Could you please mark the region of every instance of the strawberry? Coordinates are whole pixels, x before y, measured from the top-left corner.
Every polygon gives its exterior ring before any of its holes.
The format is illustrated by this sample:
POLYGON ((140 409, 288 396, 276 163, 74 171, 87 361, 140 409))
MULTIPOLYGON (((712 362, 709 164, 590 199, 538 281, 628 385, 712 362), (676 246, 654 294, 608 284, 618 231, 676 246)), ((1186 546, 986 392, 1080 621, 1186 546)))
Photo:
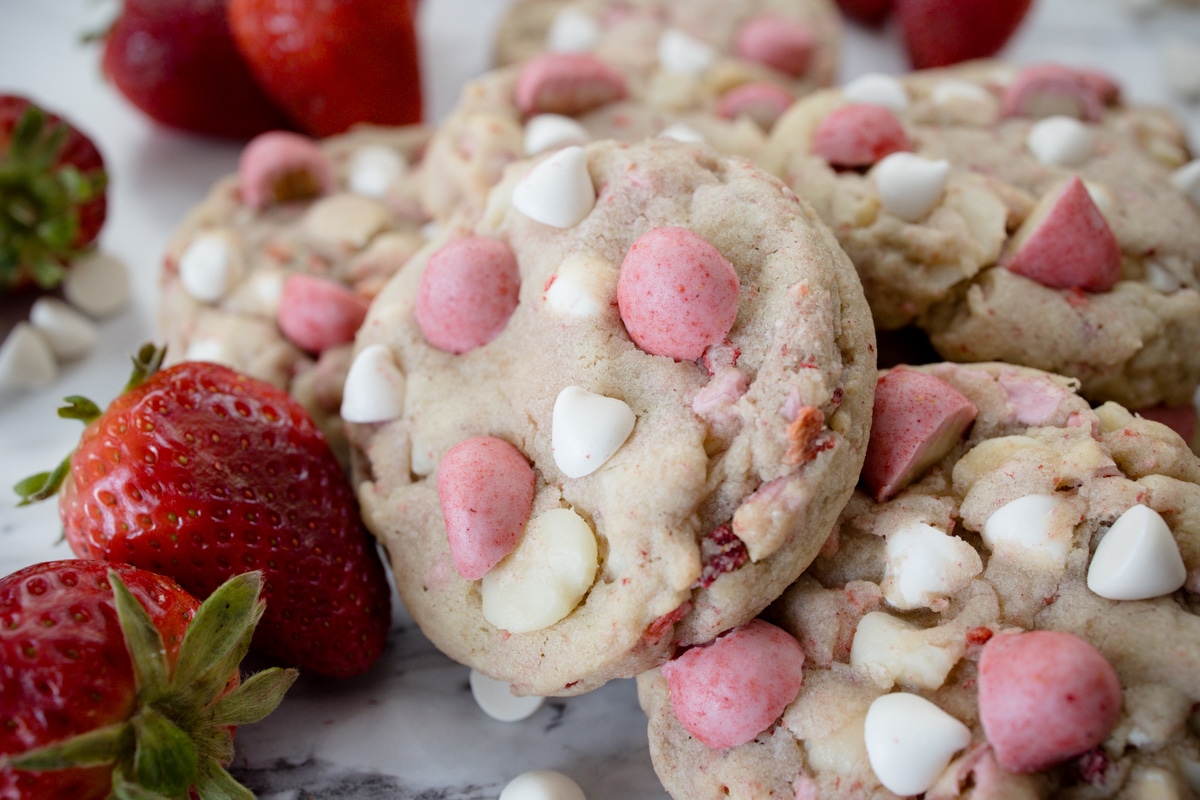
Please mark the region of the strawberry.
POLYGON ((421 120, 422 99, 416 36, 409 4, 392 0, 329 0, 317 3, 294 0, 229 0, 228 15, 234 38, 261 85, 310 135, 322 137, 346 131, 352 124, 365 122, 390 125, 412 124, 421 120))
POLYGON ((132 104, 159 123, 197 133, 246 139, 271 129, 293 126, 257 84, 233 42, 226 15, 226 0, 124 0, 119 16, 104 36, 102 64, 106 75, 132 104))
POLYGON ((182 797, 190 790, 200 799, 249 795, 223 768, 232 759, 234 726, 255 722, 273 711, 297 676, 294 670, 269 669, 242 681, 237 671, 263 607, 259 597, 262 577, 252 572, 230 580, 204 606, 172 580, 134 567, 92 560, 64 560, 33 565, 0 580, 0 796, 12 800, 87 800, 182 797))
POLYGON ((913 67, 919 69, 945 66, 975 58, 982 58, 994 55, 1007 43, 1029 10, 1033 0, 895 0, 894 5, 904 41, 913 67))
POLYGON ((33 281, 44 288, 53 288, 60 283, 68 260, 95 241, 101 230, 107 212, 106 181, 103 158, 93 142, 74 125, 21 96, 0 94, 0 292, 33 281))
POLYGON ((869 25, 881 25, 891 10, 893 0, 837 0, 838 5, 844 14, 852 18, 869 25))
POLYGON ((88 423, 77 449, 51 474, 36 475, 15 487, 26 503, 47 497, 61 485, 59 509, 69 547, 79 556, 125 562, 170 576, 198 597, 206 597, 222 580, 247 569, 263 570, 267 611, 255 637, 255 649, 272 658, 324 676, 345 677, 365 672, 381 655, 390 624, 390 590, 378 551, 362 523, 350 485, 323 435, 300 404, 280 389, 217 364, 187 361, 158 372, 162 352, 147 344, 139 355, 131 385, 103 413, 86 398, 68 398, 59 415, 88 423))

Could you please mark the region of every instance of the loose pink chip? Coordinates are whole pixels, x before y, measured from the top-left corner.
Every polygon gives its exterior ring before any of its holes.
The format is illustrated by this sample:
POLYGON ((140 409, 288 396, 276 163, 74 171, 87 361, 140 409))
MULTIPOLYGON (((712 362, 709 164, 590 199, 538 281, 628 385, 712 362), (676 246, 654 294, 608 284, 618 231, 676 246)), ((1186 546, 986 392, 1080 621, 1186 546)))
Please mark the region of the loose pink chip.
POLYGON ((1102 654, 1086 641, 1066 632, 1044 630, 995 636, 983 647, 978 666, 978 699, 981 724, 1001 766, 1012 772, 1028 773, 1046 769, 1099 745, 1115 727, 1121 711, 1122 693, 1118 675, 1102 654))
POLYGON ((813 153, 822 157, 832 166, 844 168, 869 167, 893 152, 911 151, 911 144, 897 115, 887 107, 871 104, 850 104, 838 108, 823 117, 814 132, 811 148, 813 153))
POLYGON ((468 580, 479 580, 497 563, 515 548, 530 517, 535 490, 535 474, 527 459, 516 447, 499 438, 483 436, 464 440, 450 449, 443 458, 438 468, 437 483, 451 558, 457 571, 468 580))
POLYGON ((705 745, 714 748, 736 747, 751 741, 773 724, 799 693, 803 679, 804 653, 799 643, 785 631, 764 621, 756 619, 723 635, 707 646, 693 648, 662 666, 662 673, 667 680, 674 713, 685 729, 705 745))
POLYGON ((429 343, 445 351, 460 354, 488 343, 502 331, 518 305, 520 281, 519 267, 511 248, 501 240, 480 236, 467 236, 450 241, 430 256, 418 286, 414 311, 418 326, 429 343))
POLYGON ((300 273, 292 273, 285 279, 276 316, 277 325, 288 340, 307 352, 320 353, 329 348, 351 342, 366 316, 369 306, 368 300, 332 280, 300 273))
POLYGON ((1110 81, 1103 81, 1103 74, 1093 71, 1083 72, 1055 64, 1030 65, 1020 71, 1005 91, 1002 107, 1003 116, 1019 116, 1039 118, 1054 115, 1071 116, 1085 121, 1094 122, 1103 119, 1105 98, 1120 90, 1110 81))
POLYGON ((735 269, 714 246, 692 231, 677 227, 663 227, 650 230, 635 241, 623 260, 618 279, 617 296, 619 313, 631 338, 645 352, 687 361, 700 358, 707 347, 722 342, 733 326, 738 310, 740 283, 735 269))
POLYGON ((794 98, 788 91, 774 84, 763 82, 756 82, 741 85, 725 93, 719 100, 715 109, 717 116, 728 119, 735 119, 740 116, 747 116, 765 130, 769 130, 775 122, 792 104, 794 98))
POLYGON ((791 76, 798 77, 806 73, 817 45, 816 36, 808 25, 777 14, 764 13, 752 17, 743 24, 735 36, 735 52, 743 59, 760 63, 791 76))
POLYGON ((548 113, 575 115, 624 98, 628 92, 623 74, 611 65, 589 54, 573 53, 546 53, 533 58, 522 67, 517 79, 515 90, 515 102, 522 115, 527 117, 535 114, 548 113))
POLYGON ((258 211, 272 204, 315 197, 328 193, 334 185, 333 169, 329 159, 314 140, 300 134, 282 131, 272 131, 261 134, 248 143, 242 152, 239 161, 238 187, 242 203, 258 211))

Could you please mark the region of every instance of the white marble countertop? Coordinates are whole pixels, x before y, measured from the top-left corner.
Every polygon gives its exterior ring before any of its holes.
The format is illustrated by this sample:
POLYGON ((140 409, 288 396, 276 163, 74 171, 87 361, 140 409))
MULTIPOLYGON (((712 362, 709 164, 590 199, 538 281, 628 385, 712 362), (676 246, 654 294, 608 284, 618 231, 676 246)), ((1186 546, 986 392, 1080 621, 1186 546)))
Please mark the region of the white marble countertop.
MULTIPOLYGON (((617 681, 590 695, 547 702, 532 718, 503 724, 484 715, 471 698, 466 670, 436 652, 399 607, 391 642, 383 661, 366 677, 337 684, 302 679, 274 716, 239 732, 235 772, 265 800, 313 798, 496 798, 509 779, 530 769, 555 769, 574 777, 590 799, 664 800, 646 749, 646 729, 631 680, 617 681)), ((135 279, 131 308, 101 323, 102 344, 90 358, 67 366, 55 385, 41 392, 0 392, 0 486, 8 487, 27 474, 52 467, 78 439, 78 424, 58 419, 53 412, 61 395, 82 393, 106 403, 126 381, 128 354, 153 335, 156 273, 162 248, 172 228, 218 177, 234 170, 239 145, 189 136, 155 127, 123 101, 99 73, 99 49, 80 44, 81 34, 101 27, 113 7, 88 0, 0 0, 0 91, 24 92, 65 113, 95 135, 111 174, 110 215, 101 240, 102 249, 126 261, 135 279)), ((1135 0, 1036 0, 1033 12, 1003 55, 1019 63, 1050 61, 1097 67, 1117 76, 1131 102, 1171 105, 1188 120, 1193 149, 1200 149, 1200 108, 1171 97, 1165 81, 1163 55, 1174 38, 1200 48, 1200 9, 1177 6, 1138 15, 1129 10, 1135 0)), ((506 0, 424 0, 421 30, 430 119, 438 119, 451 105, 462 80, 487 68, 492 33, 506 0)), ((0 494, 0 575, 40 560, 68 557, 52 502, 21 510, 0 494)), ((899 72, 906 67, 894 30, 870 31, 852 27, 847 32, 843 80, 870 71, 899 72)), ((0 301, 0 336, 24 313, 25 301, 0 301)))

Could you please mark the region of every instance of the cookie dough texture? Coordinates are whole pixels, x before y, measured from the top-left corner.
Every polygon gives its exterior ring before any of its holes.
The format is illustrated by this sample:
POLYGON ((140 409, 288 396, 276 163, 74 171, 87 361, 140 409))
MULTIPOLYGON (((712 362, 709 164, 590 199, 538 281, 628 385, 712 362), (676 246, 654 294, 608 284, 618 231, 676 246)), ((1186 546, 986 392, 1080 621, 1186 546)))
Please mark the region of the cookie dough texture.
POLYGON ((510 204, 513 186, 531 166, 525 161, 510 167, 479 222, 453 224, 399 272, 376 300, 356 345, 386 344, 405 377, 404 414, 389 423, 350 426, 363 518, 389 552, 401 598, 426 635, 450 657, 513 685, 520 694, 576 694, 661 663, 677 646, 700 642, 750 619, 788 586, 816 554, 853 487, 864 455, 875 376, 873 330, 854 271, 824 227, 785 186, 740 158, 723 158, 706 146, 651 141, 635 145, 602 141, 584 150, 598 198, 590 214, 574 228, 557 229, 532 221, 510 204), (436 484, 439 461, 452 446, 471 436, 499 436, 526 454, 537 476, 533 515, 561 506, 575 510, 594 530, 599 554, 598 578, 567 617, 541 630, 509 634, 482 617, 480 583, 462 578, 452 566, 436 484), (624 255, 639 236, 662 226, 686 227, 705 239, 732 263, 740 279, 740 305, 727 341, 695 362, 650 355, 636 347, 622 325, 616 302, 616 282, 624 255), (521 270, 519 304, 503 331, 489 343, 459 356, 438 350, 426 343, 413 317, 414 297, 428 254, 451 237, 466 234, 499 238, 512 248, 521 270), (559 471, 552 452, 551 419, 556 396, 569 385, 625 401, 637 417, 631 437, 600 470, 572 480, 559 471), (594 310, 580 314, 565 313, 547 300, 547 287, 566 274, 586 275, 594 310), (740 568, 723 570, 708 548, 723 525, 750 556, 740 568), (793 419, 825 421, 803 434, 793 419))
POLYGON ((865 712, 876 697, 891 691, 913 692, 928 699, 972 729, 972 740, 923 797, 1086 798, 1193 797, 1200 753, 1195 714, 1200 695, 1200 515, 1200 463, 1176 434, 1111 402, 1093 410, 1075 391, 1075 381, 1002 364, 936 365, 920 368, 946 381, 973 401, 980 413, 966 438, 943 460, 889 502, 878 503, 856 490, 834 534, 812 566, 763 616, 796 636, 806 653, 803 688, 775 726, 744 746, 713 751, 692 738, 674 718, 665 679, 657 669, 638 678, 640 700, 649 717, 649 737, 656 770, 673 798, 891 798, 870 769, 863 736, 865 712), (1116 669, 1123 692, 1123 709, 1115 729, 1098 748, 1042 773, 1016 775, 1000 769, 985 740, 976 701, 976 664, 982 643, 993 633, 1035 629, 1067 631, 1092 643, 1116 669), (1188 571, 1187 584, 1173 595, 1140 601, 1110 601, 1092 593, 1085 584, 1089 561, 1098 542, 1121 513, 1139 502, 1159 512, 1172 530, 1188 571), (893 531, 920 522, 948 533, 980 556, 982 570, 949 569, 947 595, 904 611, 890 605, 887 542, 893 531), (1060 559, 1018 548, 989 550, 980 533, 991 514, 1011 501, 1033 494, 1053 495, 1062 503, 1055 527, 1069 544, 1060 559), (882 612, 913 627, 894 648, 920 664, 946 664, 949 672, 909 670, 886 658, 852 660, 851 650, 860 620, 869 612, 882 612))

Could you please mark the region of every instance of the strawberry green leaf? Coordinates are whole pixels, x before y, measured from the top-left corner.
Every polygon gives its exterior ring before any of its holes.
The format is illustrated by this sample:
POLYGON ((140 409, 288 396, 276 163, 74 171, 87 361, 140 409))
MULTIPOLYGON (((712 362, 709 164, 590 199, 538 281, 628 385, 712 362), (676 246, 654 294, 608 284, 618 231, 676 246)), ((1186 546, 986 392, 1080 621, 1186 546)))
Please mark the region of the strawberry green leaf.
POLYGON ((239 687, 216 702, 209 711, 211 724, 218 726, 238 726, 258 722, 276 709, 298 676, 298 670, 275 667, 259 672, 244 680, 239 687))
POLYGON ((152 707, 145 707, 132 719, 137 741, 133 764, 137 783, 143 788, 169 796, 185 794, 197 779, 199 759, 196 746, 192 739, 176 725, 152 707))
POLYGON ((254 794, 240 784, 218 763, 212 759, 202 759, 196 785, 197 794, 204 800, 255 800, 254 794))
POLYGON ((195 691, 205 704, 222 692, 248 650, 254 629, 263 614, 264 604, 259 601, 262 585, 262 573, 250 572, 233 577, 217 588, 200 607, 185 634, 178 653, 173 680, 173 685, 189 692, 195 691))
POLYGON ((14 490, 21 499, 19 506, 23 506, 46 499, 57 493, 70 468, 70 458, 68 457, 61 462, 52 472, 42 472, 26 478, 20 481, 14 486, 14 490))
POLYGON ((3 767, 31 771, 43 771, 77 767, 99 766, 113 763, 129 753, 133 746, 133 729, 128 723, 119 723, 90 731, 46 746, 31 750, 19 755, 0 757, 0 763, 3 767))
POLYGON ((162 636, 144 608, 131 594, 115 571, 109 570, 108 577, 113 590, 118 619, 133 666, 136 685, 140 696, 144 701, 152 702, 164 692, 168 685, 169 668, 162 636))
POLYGON ((146 789, 124 775, 123 771, 119 769, 114 772, 111 800, 182 800, 182 798, 166 796, 146 789))
POLYGON ((138 352, 132 357, 133 371, 123 391, 128 392, 138 387, 161 368, 166 355, 166 347, 160 348, 152 343, 147 343, 142 345, 138 352))
POLYGON ((57 411, 59 418, 74 419, 89 423, 98 418, 103 411, 92 401, 84 396, 72 395, 63 399, 63 404, 57 411))

